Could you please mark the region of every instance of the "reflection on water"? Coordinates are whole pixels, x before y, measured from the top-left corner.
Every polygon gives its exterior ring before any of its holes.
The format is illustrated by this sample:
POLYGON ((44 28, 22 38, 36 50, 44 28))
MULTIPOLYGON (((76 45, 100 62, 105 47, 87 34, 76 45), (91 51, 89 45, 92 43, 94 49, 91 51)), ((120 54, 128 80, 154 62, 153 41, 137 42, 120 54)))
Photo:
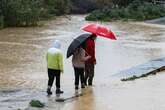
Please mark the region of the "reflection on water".
MULTIPOLYGON (((45 54, 47 50, 51 45, 55 39, 61 40, 62 44, 62 48, 65 56, 67 48, 72 40, 81 33, 80 27, 86 22, 82 16, 76 15, 78 16, 71 16, 71 19, 69 19, 62 17, 58 19, 50 21, 42 27, 28 28, 7 28, 0 31, 0 90, 5 89, 18 89, 45 90, 47 83, 47 70, 46 65, 45 54)), ((110 75, 117 73, 122 70, 145 62, 149 60, 161 57, 165 55, 165 43, 164 45, 165 37, 165 29, 163 26, 147 25, 142 23, 126 22, 114 22, 110 23, 102 23, 112 29, 112 31, 116 33, 118 39, 117 41, 113 41, 104 38, 98 37, 96 44, 96 54, 97 60, 95 80, 95 85, 101 85, 112 80, 110 75)), ((95 96, 96 92, 100 90, 98 89, 93 90, 89 89, 85 95, 85 96, 79 98, 74 101, 66 103, 63 109, 69 108, 72 110, 102 110, 101 108, 105 104, 98 100, 101 98, 95 96), (71 105, 68 103, 72 103, 71 105)), ((69 88, 74 88, 73 85, 74 78, 73 69, 71 63, 71 59, 65 59, 65 71, 63 76, 62 74, 62 86, 64 89, 69 88)), ((18 94, 17 91, 13 93, 18 94)), ((0 96, 2 94, 0 91, 0 96)))
POLYGON ((95 105, 97 105, 95 101, 95 97, 93 91, 93 89, 91 88, 86 89, 83 93, 83 96, 81 97, 76 98, 72 103, 71 107, 70 104, 66 104, 62 110, 67 110, 65 109, 74 110, 97 110, 97 106, 95 105))

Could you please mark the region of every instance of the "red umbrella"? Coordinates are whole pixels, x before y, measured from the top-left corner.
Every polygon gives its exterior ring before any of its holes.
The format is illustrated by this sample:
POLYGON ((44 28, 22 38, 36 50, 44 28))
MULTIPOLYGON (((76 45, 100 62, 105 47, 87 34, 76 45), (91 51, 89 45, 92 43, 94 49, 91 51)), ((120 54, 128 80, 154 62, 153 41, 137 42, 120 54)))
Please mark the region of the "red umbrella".
POLYGON ((93 33, 99 36, 101 36, 112 39, 112 40, 116 40, 116 38, 113 32, 111 31, 107 28, 101 25, 97 24, 90 23, 92 24, 87 24, 82 27, 82 30, 93 33))

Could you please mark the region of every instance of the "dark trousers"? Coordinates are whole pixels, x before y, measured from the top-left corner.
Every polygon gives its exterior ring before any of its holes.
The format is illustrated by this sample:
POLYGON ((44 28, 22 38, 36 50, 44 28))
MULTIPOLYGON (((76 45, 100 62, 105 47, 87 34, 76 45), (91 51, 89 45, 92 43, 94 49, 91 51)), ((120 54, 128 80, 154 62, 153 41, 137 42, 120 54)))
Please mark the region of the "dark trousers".
POLYGON ((74 67, 75 77, 75 86, 78 86, 79 84, 79 78, 81 82, 81 85, 84 85, 84 68, 78 68, 74 67))
POLYGON ((56 89, 60 89, 60 73, 61 71, 60 70, 48 69, 48 79, 49 77, 48 82, 48 86, 52 87, 55 77, 56 79, 56 89))
POLYGON ((94 74, 94 66, 96 65, 92 64, 85 64, 85 85, 86 83, 86 86, 88 81, 88 85, 92 85, 94 74))

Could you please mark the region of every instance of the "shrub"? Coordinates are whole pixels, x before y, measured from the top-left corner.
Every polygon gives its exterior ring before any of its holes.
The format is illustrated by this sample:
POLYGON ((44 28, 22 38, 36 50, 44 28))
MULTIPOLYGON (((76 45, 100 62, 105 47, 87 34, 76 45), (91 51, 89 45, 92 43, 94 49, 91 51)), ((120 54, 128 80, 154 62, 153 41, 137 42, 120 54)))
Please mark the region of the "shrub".
POLYGON ((140 0, 134 0, 133 2, 128 5, 128 7, 124 8, 114 8, 107 10, 103 10, 105 11, 101 10, 95 11, 90 14, 86 17, 86 20, 104 20, 102 21, 108 20, 106 21, 113 20, 117 20, 122 19, 127 20, 125 19, 129 20, 127 19, 139 20, 137 21, 152 19, 165 16, 165 7, 161 6, 162 5, 157 5, 149 2, 145 2, 140 0))
POLYGON ((2 14, 0 17, 0 28, 1 30, 4 26, 4 20, 2 14))
POLYGON ((7 0, 6 2, 2 2, 4 3, 2 8, 3 8, 4 19, 6 24, 8 25, 6 26, 32 26, 37 25, 38 21, 40 20, 41 10, 41 5, 40 0, 7 0))
POLYGON ((69 13, 70 9, 69 5, 70 7, 70 5, 68 0, 47 0, 45 1, 47 6, 46 6, 50 14, 59 15, 60 15, 64 14, 69 13))
MULTIPOLYGON (((111 0, 116 7, 116 5, 120 7, 125 7, 129 6, 133 1, 134 3, 134 0, 111 0)), ((137 1, 144 2, 153 2, 153 0, 139 0, 137 1)))
POLYGON ((106 13, 106 12, 99 10, 95 10, 97 11, 93 11, 91 15, 90 13, 90 15, 86 17, 86 20, 92 20, 96 21, 99 20, 103 20, 104 17, 105 19, 106 13))
POLYGON ((0 29, 4 27, 4 18, 2 14, 2 10, 0 8, 0 29))
POLYGON ((6 26, 34 26, 38 25, 38 22, 42 19, 48 18, 52 16, 59 15, 61 15, 69 12, 69 0, 0 0, 0 12, 1 10, 0 17, 0 26, 4 24, 6 26))
POLYGON ((108 6, 108 8, 112 6, 112 0, 70 0, 71 2, 71 12, 76 13, 87 13, 98 9, 102 9, 106 7, 107 8, 108 6))

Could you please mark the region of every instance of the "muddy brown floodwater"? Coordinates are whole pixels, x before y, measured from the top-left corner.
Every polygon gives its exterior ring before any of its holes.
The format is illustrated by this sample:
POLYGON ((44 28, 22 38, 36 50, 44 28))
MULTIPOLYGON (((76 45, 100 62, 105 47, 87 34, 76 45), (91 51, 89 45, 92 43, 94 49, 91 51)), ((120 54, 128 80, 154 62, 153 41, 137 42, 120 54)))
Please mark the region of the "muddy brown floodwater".
MULTIPOLYGON (((150 24, 135 22, 116 22, 102 23, 111 29, 117 36, 118 40, 114 41, 99 37, 96 42, 96 51, 97 63, 95 71, 94 87, 89 87, 82 91, 78 91, 84 93, 84 95, 78 98, 61 103, 54 102, 56 97, 57 96, 47 97, 45 92, 47 84, 47 72, 45 56, 46 52, 56 38, 62 42, 62 48, 65 57, 67 48, 73 39, 77 36, 84 32, 79 29, 85 23, 87 23, 82 15, 73 15, 68 18, 62 17, 49 21, 43 27, 19 28, 7 28, 0 31, 0 110, 17 110, 18 108, 30 110, 37 110, 34 108, 28 107, 28 104, 31 99, 39 99, 47 104, 43 110, 164 110, 165 108, 164 104, 165 98, 163 94, 165 93, 165 89, 161 88, 163 83, 163 75, 161 78, 157 76, 156 79, 152 77, 131 82, 123 83, 117 78, 112 76, 122 70, 144 63, 149 60, 165 56, 165 26, 163 25, 150 24)), ((64 59, 65 67, 64 73, 62 76, 62 88, 65 93, 62 97, 68 97, 75 93, 74 88, 74 78, 73 69, 71 63, 71 59, 64 59)))

